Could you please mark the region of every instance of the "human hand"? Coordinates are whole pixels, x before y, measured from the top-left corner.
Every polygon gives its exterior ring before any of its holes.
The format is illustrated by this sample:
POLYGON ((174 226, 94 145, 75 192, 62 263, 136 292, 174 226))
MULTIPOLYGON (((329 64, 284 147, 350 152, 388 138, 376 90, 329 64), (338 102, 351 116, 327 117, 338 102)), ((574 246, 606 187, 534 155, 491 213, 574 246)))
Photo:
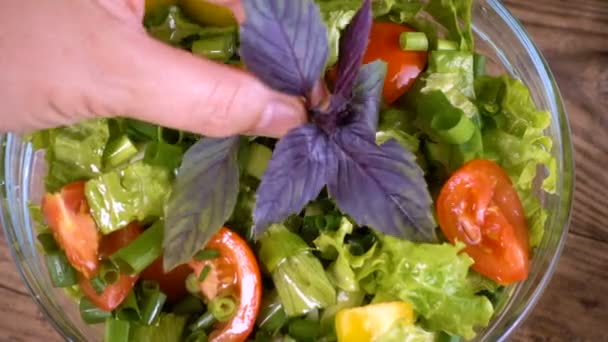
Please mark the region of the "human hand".
MULTIPOLYGON (((168 46, 149 37, 141 24, 144 11, 144 0, 20 0, 0 2, 0 64, 3 70, 0 74, 0 131, 15 131, 20 132, 74 123, 88 118, 125 115, 166 126, 213 136, 225 136, 239 133, 275 136, 280 136, 305 120, 304 109, 300 100, 276 92, 268 88, 250 74, 232 67, 215 63, 168 46)), ((241 21, 244 17, 238 0, 214 0, 213 2, 229 6, 241 21)))

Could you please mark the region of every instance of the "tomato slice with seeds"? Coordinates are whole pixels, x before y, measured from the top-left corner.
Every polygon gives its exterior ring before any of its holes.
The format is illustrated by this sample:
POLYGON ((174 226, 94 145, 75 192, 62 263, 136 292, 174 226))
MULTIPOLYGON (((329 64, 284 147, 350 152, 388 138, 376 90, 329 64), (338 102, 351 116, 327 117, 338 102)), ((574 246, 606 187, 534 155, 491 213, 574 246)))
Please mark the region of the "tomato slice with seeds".
POLYGON ((41 206, 46 222, 52 231, 55 239, 66 255, 70 264, 86 278, 90 278, 96 273, 98 265, 99 235, 95 222, 90 213, 84 190, 85 182, 76 182, 65 186, 58 193, 48 193, 44 195, 41 206))
MULTIPOLYGON (((79 282, 82 291, 91 302, 104 311, 112 311, 120 305, 131 291, 140 276, 136 274, 131 275, 121 274, 119 278, 115 283, 107 285, 103 292, 99 294, 93 288, 89 280, 84 277, 80 277, 79 282)), ((131 223, 126 227, 103 237, 100 246, 100 256, 105 259, 124 246, 130 243, 138 237, 143 231, 139 224, 135 223, 131 223)))
POLYGON ((224 323, 217 324, 214 331, 210 335, 210 341, 219 342, 236 342, 245 341, 253 329, 260 308, 262 289, 260 270, 254 254, 244 240, 236 233, 226 228, 222 228, 212 238, 205 248, 219 251, 219 256, 211 260, 193 261, 189 263, 198 278, 206 265, 211 269, 200 286, 201 290, 205 297, 210 300, 220 296, 232 295, 236 297, 237 309, 232 319, 224 323))
POLYGON ((381 60, 387 63, 387 73, 384 84, 383 93, 383 98, 388 105, 392 104, 408 90, 426 66, 427 60, 427 51, 405 51, 400 48, 400 35, 405 32, 415 31, 407 26, 389 22, 374 22, 371 29, 369 44, 365 54, 363 62, 367 64, 377 60, 381 60))
POLYGON ((478 159, 468 163, 454 173, 443 187, 437 201, 437 209, 439 224, 444 234, 452 243, 460 241, 466 244, 464 251, 475 260, 472 269, 504 285, 509 284, 526 279, 529 272, 529 244, 528 229, 523 207, 511 180, 503 169, 493 161, 478 159))

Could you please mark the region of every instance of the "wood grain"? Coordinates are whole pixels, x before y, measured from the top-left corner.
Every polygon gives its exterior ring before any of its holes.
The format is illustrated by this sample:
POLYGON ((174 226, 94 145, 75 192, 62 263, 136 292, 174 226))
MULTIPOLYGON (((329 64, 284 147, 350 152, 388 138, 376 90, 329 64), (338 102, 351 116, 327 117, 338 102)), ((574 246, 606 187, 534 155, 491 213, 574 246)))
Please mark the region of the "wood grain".
MULTIPOLYGON (((564 98, 571 122, 577 167, 575 201, 570 232, 565 250, 553 280, 531 315, 512 337, 513 341, 608 341, 608 0, 506 0, 506 4, 523 23, 543 53, 553 71, 564 98)), ((9 257, 7 248, 2 239, 0 243, 0 341, 60 341, 59 336, 41 316, 22 283, 9 257)))

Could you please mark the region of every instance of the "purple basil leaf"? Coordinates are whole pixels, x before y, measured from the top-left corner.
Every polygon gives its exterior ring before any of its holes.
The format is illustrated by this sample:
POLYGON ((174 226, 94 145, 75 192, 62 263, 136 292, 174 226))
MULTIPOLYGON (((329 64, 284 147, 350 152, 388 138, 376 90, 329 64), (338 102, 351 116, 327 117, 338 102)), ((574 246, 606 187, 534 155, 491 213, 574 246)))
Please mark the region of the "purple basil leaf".
POLYGON ((387 66, 385 62, 381 61, 376 61, 371 63, 364 65, 359 72, 353 91, 351 106, 354 112, 360 120, 365 121, 375 133, 378 123, 378 115, 382 100, 382 95, 385 77, 387 72, 387 66))
POLYGON ((164 249, 164 269, 169 270, 190 260, 192 256, 204 246, 207 242, 229 218, 235 206, 239 189, 239 171, 238 162, 239 136, 221 139, 207 138, 200 141, 189 149, 184 156, 172 193, 165 210, 164 249))
POLYGON ((327 181, 329 175, 335 172, 332 152, 328 144, 328 136, 313 124, 307 124, 292 130, 278 142, 268 166, 257 191, 256 206, 254 210, 254 220, 255 230, 259 234, 272 223, 280 223, 291 214, 300 212, 306 204, 317 197, 327 181))
POLYGON ((355 123, 336 130, 331 137, 332 146, 335 150, 334 155, 337 159, 337 173, 328 183, 329 194, 334 198, 340 210, 354 218, 358 224, 369 226, 385 233, 416 241, 436 241, 435 224, 432 214, 432 201, 423 174, 412 153, 403 149, 397 142, 391 140, 380 146, 375 143, 374 134, 365 123, 355 123))
POLYGON ((362 6, 352 20, 345 30, 340 39, 339 59, 337 70, 337 77, 334 89, 334 94, 344 97, 349 99, 363 59, 369 41, 369 37, 373 19, 371 5, 371 0, 365 0, 362 6))
POLYGON ((240 55, 249 69, 266 84, 277 90, 291 95, 306 96, 320 78, 325 66, 328 54, 328 44, 326 28, 322 21, 318 7, 312 0, 243 0, 247 21, 241 26, 240 35, 241 42, 240 55))

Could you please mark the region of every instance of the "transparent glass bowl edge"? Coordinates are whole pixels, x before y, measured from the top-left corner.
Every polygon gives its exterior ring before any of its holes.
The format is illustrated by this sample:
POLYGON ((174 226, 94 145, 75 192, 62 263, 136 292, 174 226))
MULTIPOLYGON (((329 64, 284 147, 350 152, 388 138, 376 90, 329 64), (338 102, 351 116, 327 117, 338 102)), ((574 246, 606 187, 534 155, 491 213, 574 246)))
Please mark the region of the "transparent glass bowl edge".
MULTIPOLYGON (((559 259, 567 234, 572 204, 572 192, 574 188, 574 170, 570 129, 558 89, 545 61, 523 28, 501 3, 496 0, 476 2, 474 15, 496 15, 512 29, 519 43, 524 46, 533 63, 529 67, 534 69, 539 75, 537 83, 527 85, 542 91, 533 92, 537 105, 551 111, 555 123, 560 125, 551 127, 551 133, 555 141, 554 153, 558 158, 558 170, 561 170, 558 181, 557 195, 545 197, 545 206, 552 209, 547 226, 548 231, 532 262, 531 269, 536 270, 527 281, 508 288, 509 300, 501 304, 501 311, 494 318, 492 323, 475 340, 500 341, 505 340, 516 329, 532 310, 549 282, 559 259)), ((31 162, 35 155, 29 146, 22 146, 17 135, 0 135, 0 194, 2 198, 2 209, 0 213, 0 221, 14 261, 18 264, 18 269, 30 293, 48 320, 68 340, 83 341, 91 339, 82 335, 82 323, 78 324, 77 310, 66 310, 64 300, 57 298, 59 290, 48 291, 48 280, 40 279, 40 276, 46 277, 46 270, 36 248, 27 206, 34 174, 31 169, 31 162), (18 226, 31 234, 19 234, 18 226)), ((514 66, 514 62, 503 53, 503 47, 496 45, 496 40, 490 41, 483 31, 474 26, 478 42, 488 45, 506 71, 521 78, 523 70, 514 66)), ((73 301, 61 292, 65 300, 73 301)), ((86 327, 88 333, 92 328, 86 327)))

